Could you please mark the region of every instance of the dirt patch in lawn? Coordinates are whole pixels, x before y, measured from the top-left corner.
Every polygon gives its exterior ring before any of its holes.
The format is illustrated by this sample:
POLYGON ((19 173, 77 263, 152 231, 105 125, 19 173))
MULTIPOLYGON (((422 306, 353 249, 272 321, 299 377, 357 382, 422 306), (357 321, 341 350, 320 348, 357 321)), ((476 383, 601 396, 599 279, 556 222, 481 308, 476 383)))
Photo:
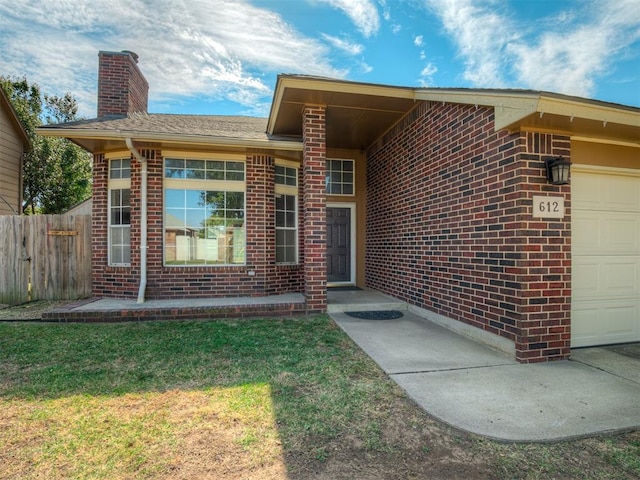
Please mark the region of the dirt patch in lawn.
POLYGON ((70 303, 70 300, 40 300, 13 306, 0 305, 0 321, 28 321, 41 320, 43 313, 70 303))
POLYGON ((408 398, 398 398, 392 409, 380 424, 379 439, 377 445, 366 445, 362 439, 346 435, 325 445, 310 446, 310 452, 297 452, 286 455, 286 463, 290 479, 334 480, 359 479, 384 480, 430 479, 551 479, 560 480, 591 479, 625 479, 636 478, 640 467, 640 432, 545 444, 526 443, 518 444, 497 442, 457 430, 427 415, 408 398))
MULTIPOLYGON (((233 393, 189 393, 174 391, 151 395, 126 395, 106 402, 93 399, 64 399, 65 418, 51 415, 52 409, 46 405, 33 405, 27 409, 3 403, 2 426, 5 434, 20 428, 22 441, 0 434, 4 446, 0 456, 0 479, 51 478, 243 479, 262 480, 327 480, 358 479, 381 480, 436 479, 624 479, 637 478, 633 469, 615 457, 633 445, 640 445, 640 436, 636 433, 552 444, 501 444, 455 430, 426 415, 408 399, 399 396, 392 404, 393 411, 383 412, 368 436, 343 434, 327 442, 324 438, 307 437, 303 445, 287 446, 287 440, 278 438, 277 431, 262 430, 242 415, 234 415, 226 402, 233 393), (70 439, 62 448, 51 443, 52 436, 70 439), (119 464, 115 472, 108 472, 115 462, 119 464), (123 448, 124 454, 113 454, 123 448)), ((637 457, 637 449, 624 454, 637 457)))
POLYGON ((287 464, 292 478, 321 480, 362 478, 371 479, 438 479, 467 478, 471 479, 498 478, 493 462, 481 453, 475 440, 467 434, 453 430, 426 415, 407 399, 398 398, 393 407, 393 413, 380 419, 379 428, 371 434, 375 437, 369 441, 348 435, 337 439, 324 446, 318 445, 317 459, 313 459, 301 452, 296 456, 288 456, 287 464))

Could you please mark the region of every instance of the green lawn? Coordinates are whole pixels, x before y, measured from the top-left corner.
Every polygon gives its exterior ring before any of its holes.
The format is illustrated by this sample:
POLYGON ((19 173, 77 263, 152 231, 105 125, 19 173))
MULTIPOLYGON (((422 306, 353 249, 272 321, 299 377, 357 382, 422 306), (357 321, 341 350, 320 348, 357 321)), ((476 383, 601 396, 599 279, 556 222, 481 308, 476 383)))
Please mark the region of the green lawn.
POLYGON ((429 473, 446 478, 574 478, 632 478, 640 475, 640 436, 636 434, 547 445, 503 445, 459 432, 425 415, 354 344, 327 316, 309 318, 93 324, 0 323, 0 459, 0 478, 264 478, 422 478, 429 473))

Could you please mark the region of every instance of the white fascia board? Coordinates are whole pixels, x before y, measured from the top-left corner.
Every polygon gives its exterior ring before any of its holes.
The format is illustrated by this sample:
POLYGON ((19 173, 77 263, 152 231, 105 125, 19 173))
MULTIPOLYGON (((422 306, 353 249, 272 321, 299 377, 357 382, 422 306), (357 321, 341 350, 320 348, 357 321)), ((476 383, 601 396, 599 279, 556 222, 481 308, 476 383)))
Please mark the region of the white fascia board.
POLYGON ((282 78, 282 91, 287 88, 316 91, 322 91, 330 93, 348 93, 358 95, 364 95, 410 99, 415 99, 415 89, 410 87, 404 87, 383 85, 319 78, 290 78, 282 78))
POLYGON ((275 119, 277 118, 282 100, 284 94, 283 79, 278 77, 274 94, 274 98, 271 105, 270 113, 268 118, 267 129, 267 133, 272 134, 275 127, 275 119))
POLYGON ((536 112, 538 107, 539 95, 526 93, 519 94, 496 92, 441 90, 430 90, 417 90, 415 99, 435 102, 454 103, 479 106, 486 106, 494 108, 495 116, 495 130, 497 131, 508 127, 536 112))
POLYGON ((619 107, 587 102, 581 102, 568 99, 549 97, 543 95, 540 99, 538 108, 540 112, 549 113, 574 118, 578 118, 597 121, 605 123, 612 123, 630 126, 640 127, 640 111, 629 108, 619 107))
POLYGON ((541 93, 484 92, 480 91, 432 90, 417 90, 415 99, 436 102, 444 102, 483 106, 493 106, 495 113, 495 129, 500 130, 515 125, 521 120, 533 114, 551 114, 617 124, 640 127, 640 113, 637 109, 621 106, 609 105, 594 101, 569 98, 541 93))
POLYGON ((156 143, 161 142, 170 142, 188 145, 201 145, 274 149, 292 151, 302 151, 302 144, 298 142, 275 140, 243 139, 211 136, 168 134, 132 131, 96 130, 52 129, 35 129, 39 135, 65 138, 105 140, 124 140, 131 137, 138 142, 156 143))

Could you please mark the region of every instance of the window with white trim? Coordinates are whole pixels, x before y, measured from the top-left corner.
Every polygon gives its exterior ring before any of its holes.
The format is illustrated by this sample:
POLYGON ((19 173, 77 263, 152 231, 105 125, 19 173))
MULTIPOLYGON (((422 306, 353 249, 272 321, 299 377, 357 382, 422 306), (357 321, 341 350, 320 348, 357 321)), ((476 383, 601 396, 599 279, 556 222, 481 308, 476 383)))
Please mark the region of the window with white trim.
POLYGON ((165 158, 164 163, 164 253, 165 265, 175 266, 226 265, 237 265, 246 263, 245 190, 245 163, 240 161, 179 158, 165 158))
POLYGON ((127 266, 131 264, 130 217, 130 188, 131 166, 130 159, 109 159, 108 217, 108 264, 114 266, 127 266))
POLYGON ((276 165, 275 170, 275 222, 276 244, 276 264, 296 264, 298 260, 298 192, 297 186, 298 180, 298 169, 292 167, 281 165, 276 165))
POLYGON ((328 159, 326 165, 326 188, 327 194, 334 195, 354 195, 354 160, 350 160, 328 159))

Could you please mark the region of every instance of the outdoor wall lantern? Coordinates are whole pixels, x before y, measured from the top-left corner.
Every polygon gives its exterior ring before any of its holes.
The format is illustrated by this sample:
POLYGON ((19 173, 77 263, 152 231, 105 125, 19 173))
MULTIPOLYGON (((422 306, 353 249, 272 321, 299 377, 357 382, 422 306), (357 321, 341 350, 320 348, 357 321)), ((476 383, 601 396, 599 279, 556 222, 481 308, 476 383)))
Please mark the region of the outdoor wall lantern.
POLYGON ((556 158, 547 158, 545 161, 547 179, 551 184, 558 185, 569 184, 569 175, 571 162, 561 157, 556 158))

